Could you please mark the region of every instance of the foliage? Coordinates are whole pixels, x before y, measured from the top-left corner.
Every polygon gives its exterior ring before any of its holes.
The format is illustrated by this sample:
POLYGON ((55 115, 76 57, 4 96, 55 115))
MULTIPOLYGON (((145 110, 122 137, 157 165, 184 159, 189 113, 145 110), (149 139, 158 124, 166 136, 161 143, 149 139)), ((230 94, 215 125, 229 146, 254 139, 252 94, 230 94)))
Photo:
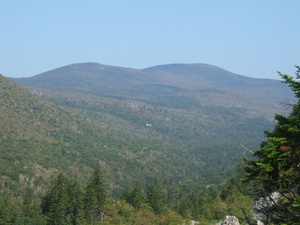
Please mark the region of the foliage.
MULTIPOLYGON (((215 188, 216 184, 221 183, 233 173, 233 165, 244 152, 241 142, 252 149, 260 137, 259 130, 272 124, 268 119, 272 106, 255 100, 222 88, 214 88, 196 91, 168 87, 161 92, 162 88, 151 86, 150 92, 130 98, 132 94, 119 96, 98 96, 80 93, 61 92, 37 89, 32 89, 60 106, 51 103, 0 77, 0 176, 0 224, 183 224, 192 219, 197 220, 204 224, 223 219, 228 214, 234 214, 244 223, 252 216, 252 199, 241 190, 240 184, 232 183, 215 188), (99 162, 93 172, 91 171, 95 162, 99 162), (134 187, 136 180, 141 182, 134 187), (117 197, 124 193, 121 199, 117 197)), ((263 180, 264 188, 269 193, 278 189, 284 197, 276 209, 280 213, 294 213, 286 223, 292 223, 296 221, 300 203, 296 176, 298 172, 299 130, 299 108, 295 106, 290 117, 276 116, 279 122, 274 131, 267 133, 268 140, 255 155, 260 161, 248 161, 249 168, 258 166, 252 176, 263 180)), ((299 99, 299 84, 287 76, 285 81, 289 82, 299 99)), ((274 212, 273 219, 281 219, 274 212)))
MULTIPOLYGON (((222 182, 225 178, 233 174, 233 165, 244 153, 245 149, 241 143, 251 149, 258 147, 258 141, 263 137, 261 130, 267 127, 272 127, 273 123, 266 119, 274 107, 247 99, 248 105, 241 101, 242 95, 234 95, 226 90, 214 90, 199 91, 196 97, 190 94, 185 98, 192 98, 196 107, 179 108, 175 106, 166 107, 127 99, 117 99, 78 93, 62 92, 37 89, 32 90, 41 94, 41 96, 84 116, 103 128, 107 134, 101 140, 107 138, 106 145, 110 148, 116 148, 115 152, 110 151, 109 154, 102 149, 106 159, 114 159, 107 160, 114 172, 115 182, 122 186, 130 184, 130 188, 138 179, 143 185, 151 182, 157 178, 162 179, 167 182, 173 181, 185 183, 194 181, 199 185, 203 185, 222 182), (241 109, 234 107, 235 104, 243 104, 241 109), (220 99, 216 102, 207 100, 208 99, 220 99), (112 155, 118 151, 118 156, 112 155), (150 123, 152 127, 146 127, 150 123)), ((179 104, 186 101, 176 97, 176 102, 172 100, 165 100, 179 104)), ((194 188, 189 183, 188 188, 194 188)))
POLYGON ((285 83, 288 83, 298 99, 298 103, 293 106, 293 109, 289 116, 276 115, 277 124, 275 126, 272 132, 267 131, 266 135, 268 139, 267 142, 263 142, 260 149, 253 154, 255 158, 254 160, 245 159, 247 165, 246 170, 248 180, 257 180, 261 181, 266 192, 270 195, 274 192, 278 192, 281 197, 279 201, 274 203, 275 205, 272 211, 271 220, 277 223, 297 224, 300 218, 299 204, 300 186, 300 169, 299 165, 300 153, 300 144, 299 140, 300 134, 300 82, 298 81, 300 78, 300 68, 297 66, 296 78, 280 73, 285 83))
MULTIPOLYGON (((61 171, 69 175, 75 173, 81 182, 87 183, 86 174, 90 174, 94 164, 98 161, 102 164, 107 175, 112 184, 112 195, 117 198, 123 190, 133 188, 134 183, 140 181, 141 185, 147 185, 161 178, 165 183, 176 188, 176 192, 180 195, 207 184, 223 182, 224 177, 230 176, 232 172, 231 164, 239 157, 243 150, 240 145, 234 144, 230 141, 220 142, 225 138, 211 137, 214 141, 214 146, 210 146, 213 142, 201 137, 205 131, 213 134, 216 132, 208 130, 211 124, 205 124, 205 116, 199 116, 203 112, 197 110, 189 112, 174 108, 159 107, 131 100, 125 101, 95 96, 68 93, 58 93, 57 102, 70 108, 63 108, 41 98, 14 84, 4 77, 0 77, 0 148, 1 152, 0 163, 0 174, 5 181, 15 186, 20 180, 25 185, 41 186, 38 191, 42 192, 46 185, 51 174, 61 171), (71 108, 77 112, 82 111, 82 117, 67 109, 71 108), (145 123, 152 123, 153 127, 146 127, 145 123)), ((223 112, 213 112, 209 108, 208 111, 219 118, 223 112)), ((217 126, 214 130, 222 130, 217 126)))
POLYGON ((141 186, 138 182, 130 193, 130 191, 124 191, 121 197, 119 198, 123 199, 132 206, 134 207, 137 212, 141 207, 141 206, 144 201, 144 199, 141 186))
POLYGON ((100 224, 137 224, 159 224, 163 225, 174 224, 188 224, 186 220, 179 214, 174 211, 170 208, 166 208, 157 215, 150 203, 140 202, 144 198, 143 193, 138 183, 130 194, 139 198, 138 205, 132 206, 136 203, 135 198, 129 198, 132 200, 130 204, 123 200, 109 198, 106 192, 107 191, 104 179, 104 175, 98 164, 89 179, 88 184, 84 188, 76 178, 71 178, 60 172, 57 176, 51 178, 51 182, 46 193, 42 195, 41 199, 36 195, 34 195, 31 189, 24 190, 24 195, 21 188, 14 193, 7 190, 4 193, 0 192, 0 224, 14 224, 18 225, 33 224, 33 225, 62 224, 72 225, 81 224, 86 225, 91 224, 95 225, 100 224))
POLYGON ((163 208, 164 196, 162 188, 158 185, 148 185, 146 192, 146 201, 156 214, 160 214, 161 213, 163 208))
POLYGON ((18 220, 19 218, 20 220, 20 212, 18 203, 20 203, 12 194, 6 191, 4 192, 0 192, 0 224, 12 224, 18 220))
POLYGON ((80 219, 81 215, 80 214, 82 210, 82 191, 76 179, 71 180, 67 177, 60 173, 54 182, 50 189, 43 198, 41 207, 42 209, 42 213, 47 219, 47 224, 59 225, 60 224, 77 224, 80 219))
POLYGON ((246 223, 251 225, 253 223, 252 218, 254 216, 253 207, 253 199, 249 196, 244 193, 245 189, 242 185, 240 181, 231 180, 225 184, 221 185, 218 187, 212 187, 206 190, 191 193, 185 198, 177 202, 177 204, 172 208, 176 211, 186 219, 195 220, 200 222, 200 224, 209 224, 213 222, 221 221, 228 215, 233 215, 237 217, 242 224, 246 223))
MULTIPOLYGON (((181 193, 194 190, 199 186, 221 183, 234 173, 232 165, 244 155, 245 147, 256 150, 263 135, 260 130, 273 127, 272 116, 274 112, 281 112, 280 108, 272 103, 258 100, 263 95, 277 88, 286 93, 283 85, 276 81, 255 80, 239 76, 235 76, 227 71, 205 65, 171 65, 170 67, 152 68, 141 71, 89 63, 72 65, 37 76, 24 79, 14 79, 14 81, 27 86, 31 86, 31 91, 90 120, 98 129, 85 129, 73 123, 71 127, 76 127, 77 135, 64 128, 68 123, 60 125, 55 132, 54 141, 59 140, 59 150, 54 153, 58 155, 63 154, 63 158, 75 163, 79 172, 86 168, 85 163, 89 167, 99 160, 106 164, 105 169, 109 177, 113 178, 114 186, 113 196, 118 196, 126 188, 133 188, 133 184, 140 180, 142 185, 147 185, 157 179, 161 179, 173 186, 180 182, 181 193), (157 77, 164 77, 163 84, 158 83, 157 77), (237 90, 233 90, 237 85, 241 86, 237 90), (93 134, 99 138, 93 138, 90 134, 93 134), (174 75, 177 79, 169 79, 174 75), (61 129, 69 132, 59 132, 61 129), (251 97, 243 92, 250 93, 251 97), (153 82, 148 81, 153 78, 153 82), (32 87, 47 88, 42 89, 32 87)), ((54 115, 46 121, 57 122, 66 121, 54 115)), ((56 162, 51 154, 48 161, 50 167, 56 162)), ((272 96, 269 93, 267 99, 272 102, 278 101, 272 96)), ((61 163, 57 165, 66 165, 63 172, 74 166, 61 163)), ((50 145, 47 152, 52 153, 56 147, 50 145)), ((8 156, 8 160, 15 160, 15 157, 8 156)), ((84 179, 83 171, 79 178, 84 179)), ((45 115, 43 107, 39 107, 45 115)), ((45 149, 41 144, 40 149, 45 149)), ((28 146, 29 141, 25 138, 28 146)))
POLYGON ((104 179, 104 175, 100 167, 99 163, 97 163, 97 165, 93 173, 92 174, 90 179, 86 188, 85 201, 85 206, 90 223, 94 223, 94 221, 103 221, 105 213, 104 208, 106 201, 107 196, 106 191, 105 183, 104 179))

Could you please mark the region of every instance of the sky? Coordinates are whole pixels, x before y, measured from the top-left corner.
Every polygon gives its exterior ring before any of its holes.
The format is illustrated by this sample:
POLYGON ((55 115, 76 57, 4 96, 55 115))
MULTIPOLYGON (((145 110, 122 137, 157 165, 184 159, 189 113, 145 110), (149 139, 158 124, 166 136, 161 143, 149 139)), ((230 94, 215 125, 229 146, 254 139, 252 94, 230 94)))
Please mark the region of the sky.
POLYGON ((294 76, 296 70, 294 65, 300 65, 300 20, 299 16, 300 0, 294 0, 122 0, 53 0, 49 1, 33 0, 0 0, 0 74, 9 77, 28 77, 56 68, 74 63, 93 62, 109 65, 141 69, 153 66, 174 63, 204 63, 211 64, 241 75, 258 78, 280 79, 277 71, 294 76))

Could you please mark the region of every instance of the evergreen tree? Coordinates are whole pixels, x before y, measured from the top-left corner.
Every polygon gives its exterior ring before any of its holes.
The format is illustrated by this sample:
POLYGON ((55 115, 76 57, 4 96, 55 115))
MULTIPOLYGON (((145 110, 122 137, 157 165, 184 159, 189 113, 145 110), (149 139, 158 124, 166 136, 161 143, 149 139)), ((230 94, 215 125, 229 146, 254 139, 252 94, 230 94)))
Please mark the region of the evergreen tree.
POLYGON ((79 186, 77 179, 71 180, 67 177, 60 173, 54 182, 50 189, 42 199, 42 212, 47 218, 47 224, 55 225, 66 224, 78 224, 78 220, 80 216, 80 212, 82 207, 82 193, 79 186))
POLYGON ((43 214, 47 217, 47 220, 48 224, 58 225, 66 223, 67 219, 67 205, 68 194, 67 186, 69 181, 67 177, 66 177, 61 173, 60 173, 54 182, 53 186, 52 187, 47 193, 42 200, 42 210, 43 214))
POLYGON ((81 220, 83 219, 83 211, 82 213, 83 207, 83 194, 81 186, 76 176, 74 179, 70 182, 69 189, 69 209, 70 218, 72 222, 72 224, 81 224, 81 220))
POLYGON ((27 188, 25 191, 25 193, 23 199, 22 209, 22 213, 24 217, 35 218, 39 217, 41 213, 40 208, 40 206, 37 200, 36 196, 34 196, 34 193, 32 189, 31 188, 27 188))
POLYGON ((106 188, 105 184, 104 175, 101 169, 99 164, 97 164, 95 170, 94 170, 86 188, 85 205, 86 212, 87 214, 88 220, 92 223, 99 221, 103 221, 105 213, 104 208, 107 198, 106 188))
POLYGON ((163 192, 160 186, 156 185, 150 185, 147 187, 146 196, 148 205, 149 204, 156 214, 160 214, 162 211, 164 196, 163 197, 163 192))
POLYGON ((131 194, 131 205, 136 209, 134 210, 138 210, 140 209, 143 202, 143 196, 141 186, 138 182, 138 184, 136 184, 131 194))
POLYGON ((46 220, 45 219, 41 214, 40 199, 35 195, 34 190, 28 187, 27 187, 24 194, 23 199, 23 204, 21 205, 22 211, 22 219, 18 220, 15 224, 16 225, 30 224, 35 225, 41 225, 46 224, 46 220))
POLYGON ((245 170, 247 173, 247 180, 260 180, 270 197, 272 193, 276 192, 280 194, 280 198, 278 201, 272 200, 274 205, 271 219, 276 223, 299 224, 300 218, 300 209, 299 205, 300 195, 300 117, 300 82, 298 81, 300 78, 300 68, 297 66, 296 79, 290 76, 284 74, 280 74, 284 80, 283 82, 288 83, 298 99, 298 103, 293 106, 292 111, 288 116, 276 115, 275 117, 278 122, 275 126, 273 132, 265 132, 268 139, 267 142, 262 143, 261 148, 253 154, 255 158, 254 160, 245 159, 247 166, 245 170))
POLYGON ((17 205, 14 201, 15 200, 13 195, 8 191, 5 190, 0 192, 0 224, 13 224, 19 219, 20 215, 17 205))
POLYGON ((141 187, 140 183, 136 184, 134 188, 131 192, 126 190, 126 191, 123 192, 121 197, 119 198, 123 200, 124 200, 135 208, 136 211, 140 209, 143 202, 143 195, 141 187))

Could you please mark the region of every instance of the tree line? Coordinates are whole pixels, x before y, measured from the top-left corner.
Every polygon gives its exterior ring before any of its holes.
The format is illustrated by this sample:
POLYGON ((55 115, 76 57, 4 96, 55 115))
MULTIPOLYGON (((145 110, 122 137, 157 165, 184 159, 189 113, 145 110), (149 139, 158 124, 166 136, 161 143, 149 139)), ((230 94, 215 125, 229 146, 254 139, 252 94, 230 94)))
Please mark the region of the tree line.
POLYGON ((0 196, 0 224, 10 224, 23 225, 27 224, 38 225, 58 225, 65 224, 69 225, 106 224, 177 224, 189 224, 189 220, 196 220, 206 224, 212 221, 217 222, 223 220, 227 214, 233 214, 241 218, 241 221, 245 221, 243 211, 249 215, 252 213, 251 206, 251 198, 244 196, 238 189, 238 179, 234 179, 226 185, 216 188, 212 188, 199 192, 194 192, 179 199, 175 191, 166 187, 159 181, 155 183, 144 186, 139 183, 135 184, 132 190, 126 190, 117 198, 113 198, 105 180, 105 176, 101 167, 97 164, 86 185, 82 185, 76 177, 71 177, 61 173, 58 174, 51 179, 48 190, 41 194, 36 194, 36 188, 15 188, 13 192, 1 191, 0 196))
POLYGON ((109 196, 108 190, 103 172, 98 163, 90 177, 86 186, 81 185, 76 177, 70 177, 60 173, 51 180, 48 190, 40 197, 35 194, 33 189, 28 187, 20 193, 17 192, 11 193, 4 191, 0 193, 0 224, 15 224, 19 225, 32 224, 46 225, 77 224, 141 224, 173 224, 181 220, 184 224, 185 219, 179 214, 165 207, 166 201, 163 190, 160 185, 148 185, 144 194, 140 184, 135 185, 134 189, 130 191, 125 191, 118 199, 114 199, 109 196))

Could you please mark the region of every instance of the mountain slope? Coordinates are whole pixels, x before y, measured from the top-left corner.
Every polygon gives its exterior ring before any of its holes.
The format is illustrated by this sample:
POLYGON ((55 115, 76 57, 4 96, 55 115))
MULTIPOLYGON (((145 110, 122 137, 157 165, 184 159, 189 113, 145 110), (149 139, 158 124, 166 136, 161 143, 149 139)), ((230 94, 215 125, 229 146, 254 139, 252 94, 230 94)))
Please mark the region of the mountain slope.
POLYGON ((186 181, 197 174, 191 171, 191 166, 199 167, 194 163, 190 164, 189 160, 181 157, 182 153, 177 149, 172 149, 168 143, 163 144, 158 140, 154 142, 140 138, 134 138, 128 134, 121 133, 104 126, 97 125, 82 117, 45 100, 14 84, 0 75, 0 150, 1 154, 0 161, 1 182, 21 182, 28 185, 42 185, 54 171, 63 171, 70 174, 76 174, 84 181, 94 165, 98 160, 102 164, 115 193, 119 191, 121 187, 129 186, 139 180, 143 183, 160 177, 168 181, 175 180, 186 181), (182 172, 182 167, 195 175, 186 178, 182 172), (169 161, 177 163, 165 163, 169 161))
MULTIPOLYGON (((126 185, 131 180, 141 179, 150 182, 157 178, 162 178, 166 182, 174 181, 187 184, 198 182, 202 185, 221 182, 233 173, 235 163, 243 156, 248 154, 248 148, 253 150, 257 148, 264 137, 263 131, 272 129, 274 122, 273 117, 275 113, 281 114, 286 113, 277 102, 293 95, 287 87, 279 81, 256 79, 237 75, 213 66, 202 64, 176 64, 154 67, 141 70, 109 66, 95 63, 83 63, 70 65, 40 74, 30 78, 12 79, 13 81, 25 86, 33 93, 64 107, 87 118, 105 131, 106 137, 106 144, 102 146, 105 151, 109 145, 114 151, 106 152, 102 162, 118 180, 118 184, 126 185), (125 178, 124 174, 130 175, 125 178)), ((90 144, 98 141, 90 140, 90 144)))
MULTIPOLYGON (((117 99, 79 93, 57 91, 33 88, 31 91, 47 99, 85 116, 99 125, 115 130, 116 132, 133 136, 137 139, 147 140, 152 145, 156 143, 159 149, 169 145, 168 155, 176 153, 180 157, 176 161, 184 159, 190 162, 181 167, 170 160, 165 162, 165 166, 175 166, 179 169, 178 174, 189 174, 186 179, 200 180, 204 183, 203 178, 208 182, 219 182, 230 175, 234 170, 233 166, 245 153, 245 146, 251 149, 256 149, 263 138, 263 129, 272 129, 274 104, 262 102, 227 89, 204 89, 197 92, 192 91, 183 96, 187 99, 191 99, 188 103, 194 102, 192 106, 186 107, 183 102, 181 107, 174 108, 170 107, 153 105, 133 100, 117 99)), ((275 110, 280 111, 279 107, 275 110)), ((145 163, 144 167, 149 166, 145 163)))

